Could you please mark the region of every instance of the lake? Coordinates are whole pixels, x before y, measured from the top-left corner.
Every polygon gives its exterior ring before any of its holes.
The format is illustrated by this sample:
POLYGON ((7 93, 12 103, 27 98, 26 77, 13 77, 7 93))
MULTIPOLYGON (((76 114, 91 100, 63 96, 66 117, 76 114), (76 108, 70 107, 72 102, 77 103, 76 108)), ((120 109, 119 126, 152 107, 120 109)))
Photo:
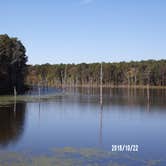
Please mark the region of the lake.
MULTIPOLYGON (((102 105, 100 103, 100 90, 97 88, 77 88, 55 89, 52 88, 47 91, 41 89, 41 95, 39 98, 37 90, 22 96, 18 96, 15 102, 13 96, 0 96, 0 164, 4 162, 1 156, 7 156, 7 154, 12 153, 23 155, 25 153, 31 154, 32 157, 41 155, 46 156, 51 156, 52 151, 59 149, 61 152, 61 158, 64 151, 63 161, 70 156, 68 154, 66 158, 66 151, 71 154, 73 160, 82 161, 84 165, 88 164, 89 159, 92 165, 95 163, 101 165, 107 165, 112 162, 121 165, 145 165, 149 163, 155 165, 166 165, 166 89, 150 89, 148 98, 146 89, 110 88, 103 88, 102 105), (138 145, 138 152, 118 151, 112 152, 112 145, 138 145), (86 160, 86 154, 88 153, 92 157, 86 160), (118 155, 111 158, 111 153, 118 155), (96 156, 98 157, 94 159, 94 151, 96 156), (84 158, 79 156, 84 154, 84 158), (132 155, 132 159, 128 157, 132 155)), ((57 157, 60 153, 56 152, 57 157)))

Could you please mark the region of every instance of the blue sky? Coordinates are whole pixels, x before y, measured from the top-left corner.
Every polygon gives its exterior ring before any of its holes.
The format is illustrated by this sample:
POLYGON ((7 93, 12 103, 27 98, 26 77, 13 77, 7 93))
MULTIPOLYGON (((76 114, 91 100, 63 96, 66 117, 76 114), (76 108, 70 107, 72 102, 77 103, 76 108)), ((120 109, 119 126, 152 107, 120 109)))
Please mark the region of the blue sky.
POLYGON ((6 33, 11 36, 17 37, 22 41, 26 48, 30 64, 55 63, 75 63, 88 62, 86 63, 106 61, 107 62, 113 62, 137 60, 156 59, 166 59, 166 0, 39 0, 6 0, 4 1, 0 0, 0 33, 2 34, 6 33))

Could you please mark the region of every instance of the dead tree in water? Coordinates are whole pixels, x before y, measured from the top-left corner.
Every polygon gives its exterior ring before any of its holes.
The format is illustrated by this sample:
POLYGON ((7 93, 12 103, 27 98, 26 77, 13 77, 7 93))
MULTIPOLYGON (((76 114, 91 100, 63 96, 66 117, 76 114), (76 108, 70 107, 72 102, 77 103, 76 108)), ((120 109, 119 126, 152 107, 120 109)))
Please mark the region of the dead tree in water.
POLYGON ((100 105, 101 107, 99 117, 99 143, 101 146, 102 142, 102 119, 103 105, 103 66, 101 62, 100 73, 100 105))
POLYGON ((102 95, 103 91, 102 93, 103 89, 103 67, 101 62, 100 75, 100 104, 102 107, 103 101, 103 93, 102 95))
POLYGON ((146 84, 147 96, 147 109, 149 112, 150 102, 150 70, 147 70, 147 72, 145 74, 147 82, 146 84))
POLYGON ((41 95, 40 83, 38 83, 38 92, 39 100, 41 95))
POLYGON ((16 111, 16 98, 17 94, 16 87, 14 85, 14 114, 16 111))

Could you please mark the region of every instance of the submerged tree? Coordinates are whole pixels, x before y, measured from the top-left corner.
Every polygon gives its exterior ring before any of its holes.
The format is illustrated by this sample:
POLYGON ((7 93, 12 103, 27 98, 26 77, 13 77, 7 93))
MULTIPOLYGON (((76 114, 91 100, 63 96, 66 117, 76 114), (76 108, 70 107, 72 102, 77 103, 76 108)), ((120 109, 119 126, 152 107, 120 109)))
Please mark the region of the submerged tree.
POLYGON ((0 35, 0 93, 10 93, 12 92, 14 87, 16 87, 17 92, 19 93, 23 92, 25 87, 24 84, 24 80, 26 73, 26 66, 27 58, 26 53, 25 55, 26 50, 22 43, 16 38, 11 38, 7 35, 6 34, 4 35, 0 35))

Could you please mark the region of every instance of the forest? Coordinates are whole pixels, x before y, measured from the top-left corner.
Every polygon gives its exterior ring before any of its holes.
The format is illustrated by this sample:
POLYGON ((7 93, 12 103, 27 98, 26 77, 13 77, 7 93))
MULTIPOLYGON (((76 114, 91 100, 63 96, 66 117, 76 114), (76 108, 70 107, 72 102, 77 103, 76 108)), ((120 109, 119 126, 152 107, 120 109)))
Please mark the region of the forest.
POLYGON ((25 85, 25 79, 27 72, 27 67, 26 63, 27 61, 27 57, 25 53, 26 52, 25 48, 21 42, 21 41, 16 38, 12 38, 10 37, 6 34, 2 35, 0 35, 0 94, 4 94, 13 93, 13 90, 16 89, 17 93, 21 93, 24 92, 26 86, 25 85))
POLYGON ((12 38, 5 34, 0 36, 0 94, 14 93, 13 90, 16 89, 17 93, 21 93, 25 91, 28 87, 37 86, 35 85, 46 87, 62 87, 68 86, 72 87, 83 86, 95 87, 100 85, 101 72, 101 65, 102 67, 102 82, 103 86, 143 86, 147 85, 152 86, 158 86, 162 87, 166 86, 166 60, 151 60, 136 62, 132 61, 130 62, 108 63, 103 62, 101 63, 94 63, 88 64, 84 63, 78 64, 48 64, 48 63, 40 65, 26 65, 27 61, 26 50, 24 46, 21 41, 16 38, 12 38))
MULTIPOLYGON (((84 63, 78 64, 58 64, 52 65, 47 63, 42 65, 28 65, 28 75, 26 81, 29 85, 33 85, 52 86, 58 86, 56 87, 65 86, 72 86, 70 87, 79 86, 100 86, 100 77, 101 63, 94 63, 88 64, 84 63)), ((133 61, 129 62, 109 63, 102 63, 103 77, 103 86, 142 86, 146 85, 155 86, 166 86, 166 60, 148 60, 146 61, 135 62, 133 61)))

